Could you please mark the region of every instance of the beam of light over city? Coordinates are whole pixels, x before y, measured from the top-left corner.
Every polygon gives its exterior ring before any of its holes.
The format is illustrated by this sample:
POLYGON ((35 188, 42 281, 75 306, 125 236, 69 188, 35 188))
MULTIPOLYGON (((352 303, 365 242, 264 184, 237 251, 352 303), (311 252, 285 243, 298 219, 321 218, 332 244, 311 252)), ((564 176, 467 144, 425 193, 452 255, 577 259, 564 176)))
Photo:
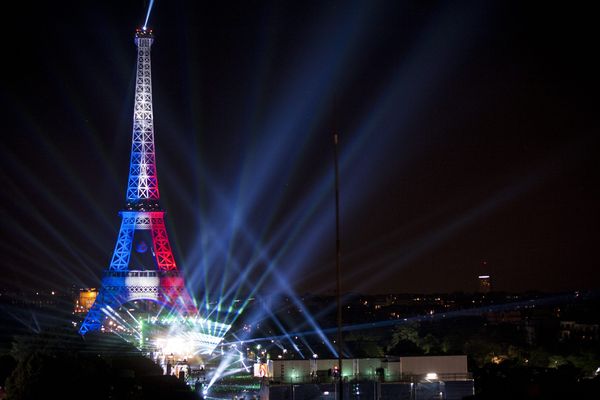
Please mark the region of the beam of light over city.
POLYGON ((154 2, 154 0, 150 0, 148 8, 144 22, 143 27, 144 30, 146 30, 148 26, 148 23, 152 9, 154 2))

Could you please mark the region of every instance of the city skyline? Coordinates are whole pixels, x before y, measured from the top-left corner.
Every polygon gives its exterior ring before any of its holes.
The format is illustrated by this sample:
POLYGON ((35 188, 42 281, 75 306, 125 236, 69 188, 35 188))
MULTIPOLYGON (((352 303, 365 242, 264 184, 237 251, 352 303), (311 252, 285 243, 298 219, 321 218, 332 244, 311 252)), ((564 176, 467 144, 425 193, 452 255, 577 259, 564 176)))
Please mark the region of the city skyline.
MULTIPOLYGON (((265 292, 285 281, 297 292, 334 290, 335 252, 332 132, 340 132, 340 195, 343 292, 432 292, 477 291, 479 275, 492 275, 495 291, 593 289, 600 285, 593 249, 598 233, 598 179, 594 159, 599 129, 593 102, 597 62, 592 61, 592 24, 586 11, 499 2, 447 4, 412 2, 236 3, 230 6, 158 1, 149 19, 156 36, 152 54, 158 178, 176 259, 196 292, 203 287, 249 285, 236 280, 242 271, 265 292)), ((134 30, 145 18, 145 4, 46 4, 28 12, 28 23, 8 22, 7 52, 13 55, 2 83, 2 107, 7 116, 1 162, 4 258, 0 286, 32 287, 40 284, 96 286, 110 259, 119 225, 118 211, 124 208, 131 134, 135 61, 134 30)))

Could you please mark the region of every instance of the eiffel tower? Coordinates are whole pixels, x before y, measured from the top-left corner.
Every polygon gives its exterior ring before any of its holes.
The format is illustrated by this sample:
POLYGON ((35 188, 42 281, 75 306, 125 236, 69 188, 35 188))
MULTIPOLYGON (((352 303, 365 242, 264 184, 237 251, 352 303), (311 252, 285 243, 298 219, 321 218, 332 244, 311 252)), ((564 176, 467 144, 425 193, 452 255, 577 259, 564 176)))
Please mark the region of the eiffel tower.
POLYGON ((161 208, 156 167, 154 137, 151 71, 151 46, 153 42, 152 30, 145 28, 135 30, 135 43, 137 47, 137 66, 134 109, 131 157, 126 197, 126 208, 119 213, 122 219, 121 226, 109 267, 103 274, 101 287, 94 303, 79 329, 81 335, 101 329, 104 318, 125 303, 137 300, 149 300, 168 308, 174 315, 189 316, 197 316, 198 310, 185 286, 184 279, 180 273, 175 262, 164 221, 165 211, 161 208))

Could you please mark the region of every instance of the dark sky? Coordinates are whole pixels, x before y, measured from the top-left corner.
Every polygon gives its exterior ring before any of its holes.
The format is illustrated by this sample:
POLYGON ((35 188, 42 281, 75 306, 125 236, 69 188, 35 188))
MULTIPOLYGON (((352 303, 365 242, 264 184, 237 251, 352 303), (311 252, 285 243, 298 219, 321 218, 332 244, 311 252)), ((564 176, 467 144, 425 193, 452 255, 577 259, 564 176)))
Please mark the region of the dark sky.
MULTIPOLYGON (((443 292, 476 290, 478 274, 491 273, 495 289, 508 291, 593 289, 600 287, 598 256, 598 104, 597 21, 582 5, 498 1, 448 2, 422 1, 190 2, 157 0, 149 20, 156 34, 152 49, 155 129, 161 198, 177 260, 195 291, 215 293, 229 289, 272 291, 332 291, 335 286, 335 250, 332 131, 340 132, 340 193, 343 290, 363 292, 443 292)), ((117 211, 123 207, 129 159, 136 50, 133 41, 133 30, 144 20, 146 2, 58 2, 20 2, 3 20, 2 141, 0 156, 2 191, 2 257, 0 286, 40 287, 95 286, 109 262, 120 223, 117 211)))

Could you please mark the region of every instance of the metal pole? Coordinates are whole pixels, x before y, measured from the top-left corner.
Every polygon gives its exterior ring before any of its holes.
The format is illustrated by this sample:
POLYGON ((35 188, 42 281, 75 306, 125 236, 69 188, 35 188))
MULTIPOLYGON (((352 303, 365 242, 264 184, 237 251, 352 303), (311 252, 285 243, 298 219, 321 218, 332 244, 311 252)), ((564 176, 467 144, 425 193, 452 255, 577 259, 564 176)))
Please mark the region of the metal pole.
POLYGON ((338 147, 339 141, 338 134, 334 132, 334 151, 335 173, 335 196, 336 228, 336 290, 337 312, 337 321, 338 365, 339 394, 338 399, 343 400, 342 361, 342 317, 341 294, 341 268, 340 266, 341 256, 339 226, 339 179, 338 156, 338 147))

